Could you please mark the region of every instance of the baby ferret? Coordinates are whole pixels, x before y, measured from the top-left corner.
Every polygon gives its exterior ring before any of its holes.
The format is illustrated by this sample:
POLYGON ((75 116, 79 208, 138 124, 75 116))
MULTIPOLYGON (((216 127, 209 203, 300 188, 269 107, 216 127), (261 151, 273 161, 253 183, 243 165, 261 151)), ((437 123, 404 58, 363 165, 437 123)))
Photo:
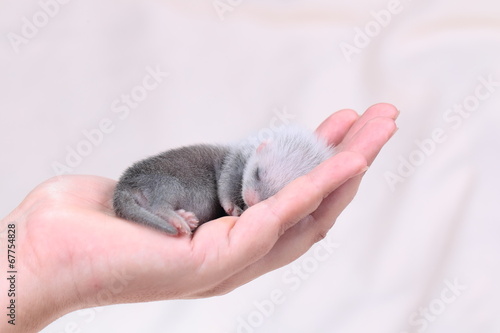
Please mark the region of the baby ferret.
POLYGON ((199 144, 170 150, 149 158, 139 161, 126 170, 119 180, 114 193, 113 204, 117 216, 158 229, 172 235, 189 234, 201 224, 226 215, 238 216, 247 208, 273 195, 294 179, 307 173, 320 163, 334 155, 334 148, 309 130, 289 125, 274 132, 272 137, 262 141, 247 139, 232 145, 221 145, 199 144))

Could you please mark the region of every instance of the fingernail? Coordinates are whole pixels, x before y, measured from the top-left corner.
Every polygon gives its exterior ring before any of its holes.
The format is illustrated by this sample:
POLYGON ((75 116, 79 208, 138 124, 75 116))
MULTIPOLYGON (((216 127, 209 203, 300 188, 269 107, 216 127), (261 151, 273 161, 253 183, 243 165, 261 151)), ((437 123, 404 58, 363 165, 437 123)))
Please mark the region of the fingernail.
POLYGON ((369 168, 369 166, 366 166, 360 170, 361 171, 354 176, 356 176, 364 174, 369 168))

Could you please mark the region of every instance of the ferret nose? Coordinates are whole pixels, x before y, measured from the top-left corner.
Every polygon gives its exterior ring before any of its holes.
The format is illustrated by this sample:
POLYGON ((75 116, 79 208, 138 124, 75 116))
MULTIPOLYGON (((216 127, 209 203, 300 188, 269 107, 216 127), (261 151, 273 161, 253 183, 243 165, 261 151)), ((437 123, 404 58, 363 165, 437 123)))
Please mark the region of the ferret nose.
POLYGON ((243 198, 245 202, 249 207, 254 205, 261 201, 257 192, 252 190, 248 190, 243 194, 243 198))

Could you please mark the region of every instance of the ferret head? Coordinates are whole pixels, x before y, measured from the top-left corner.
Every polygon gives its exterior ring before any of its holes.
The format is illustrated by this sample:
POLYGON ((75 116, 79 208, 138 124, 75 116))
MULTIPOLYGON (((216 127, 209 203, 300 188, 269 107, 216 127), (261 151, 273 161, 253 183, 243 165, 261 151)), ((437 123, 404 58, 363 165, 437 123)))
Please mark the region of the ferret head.
POLYGON ((275 194, 293 180, 309 172, 315 167, 334 154, 333 147, 328 146, 326 142, 308 130, 296 127, 287 127, 274 133, 273 137, 260 143, 254 150, 247 162, 243 175, 242 196, 247 206, 251 206, 275 194))

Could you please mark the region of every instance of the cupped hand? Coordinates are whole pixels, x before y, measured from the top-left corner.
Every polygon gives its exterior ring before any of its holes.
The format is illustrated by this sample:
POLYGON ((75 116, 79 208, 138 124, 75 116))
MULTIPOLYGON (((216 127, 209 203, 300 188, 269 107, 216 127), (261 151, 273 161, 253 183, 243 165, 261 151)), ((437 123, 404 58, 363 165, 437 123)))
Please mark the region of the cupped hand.
POLYGON ((369 108, 361 117, 351 110, 342 110, 333 114, 318 127, 317 133, 336 146, 338 153, 306 175, 295 180, 276 195, 248 209, 239 217, 228 216, 203 224, 192 236, 174 237, 116 217, 112 209, 112 197, 116 181, 96 176, 62 176, 46 181, 33 190, 13 213, 1 221, 1 227, 15 223, 18 248, 19 286, 18 330, 25 332, 38 330, 65 313, 82 308, 118 303, 206 297, 226 293, 266 273, 289 263, 304 253, 316 242, 322 239, 354 196, 364 173, 380 150, 397 129, 394 122, 399 112, 390 104, 378 104, 369 108))

